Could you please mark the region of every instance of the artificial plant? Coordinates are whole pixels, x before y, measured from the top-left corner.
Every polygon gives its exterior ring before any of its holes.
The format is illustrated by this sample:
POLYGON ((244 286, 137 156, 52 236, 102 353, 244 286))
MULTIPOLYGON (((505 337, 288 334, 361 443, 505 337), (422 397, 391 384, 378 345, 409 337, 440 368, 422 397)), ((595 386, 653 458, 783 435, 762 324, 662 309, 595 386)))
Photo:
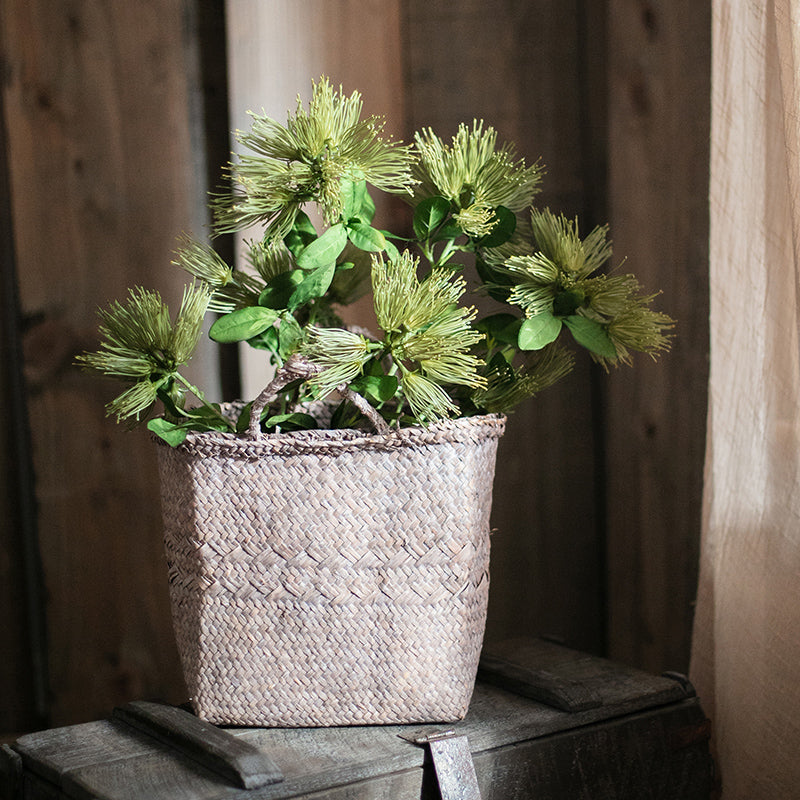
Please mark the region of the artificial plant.
POLYGON ((134 423, 149 417, 148 427, 172 445, 180 443, 189 430, 239 432, 317 427, 319 420, 303 410, 310 401, 335 398, 330 427, 361 425, 364 399, 374 407, 388 428, 486 412, 505 412, 567 374, 573 366, 572 344, 583 348, 603 366, 630 362, 634 350, 654 355, 668 347, 671 318, 650 308, 655 295, 643 293, 634 275, 603 271, 612 253, 606 227, 598 227, 582 238, 576 221, 533 205, 543 175, 539 163, 528 165, 509 144, 498 145, 496 131, 482 122, 461 125, 448 143, 426 128, 408 146, 382 137, 382 119, 363 116, 360 94, 346 95, 323 77, 315 84, 307 111, 300 101, 284 126, 267 116, 253 115, 251 131, 237 135, 246 152, 227 167, 231 190, 211 196, 214 234, 259 231, 245 242, 247 269, 232 268, 207 243, 187 238, 180 243, 175 263, 193 277, 174 322, 158 294, 139 288, 101 312, 101 347, 78 358, 81 364, 129 384, 108 406, 109 413, 134 423), (251 421, 252 401, 233 414, 210 402, 180 374, 200 337, 206 311, 218 313, 209 333, 219 343, 247 341, 286 377, 251 421), (376 227, 371 189, 403 196, 413 211, 411 230, 401 235, 376 227), (372 288, 377 329, 372 332, 344 327, 338 311, 372 288), (495 301, 496 309, 483 317, 466 301, 465 262, 474 264, 474 285, 495 301), (305 209, 316 206, 323 220, 315 227, 305 209), (159 402, 162 415, 151 418, 159 402))

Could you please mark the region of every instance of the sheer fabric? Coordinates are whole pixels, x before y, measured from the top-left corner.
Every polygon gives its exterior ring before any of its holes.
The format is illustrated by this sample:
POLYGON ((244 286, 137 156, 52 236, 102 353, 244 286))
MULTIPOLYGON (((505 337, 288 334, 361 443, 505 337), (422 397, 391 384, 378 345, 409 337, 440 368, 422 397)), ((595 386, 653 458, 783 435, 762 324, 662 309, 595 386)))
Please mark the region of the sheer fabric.
POLYGON ((798 296, 800 223, 800 4, 797 0, 713 0, 713 27, 710 239, 711 355, 703 536, 691 676, 714 727, 714 738, 724 800, 800 798, 800 362, 798 296))

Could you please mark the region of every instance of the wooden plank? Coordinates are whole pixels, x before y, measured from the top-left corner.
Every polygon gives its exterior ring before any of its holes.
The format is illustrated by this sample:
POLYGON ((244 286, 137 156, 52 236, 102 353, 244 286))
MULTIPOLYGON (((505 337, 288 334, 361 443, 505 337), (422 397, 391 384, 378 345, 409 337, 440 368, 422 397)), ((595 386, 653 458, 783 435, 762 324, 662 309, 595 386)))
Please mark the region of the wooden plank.
POLYGON ((613 374, 608 381, 605 405, 607 429, 609 636, 611 656, 652 670, 675 669, 687 671, 698 558, 706 414, 708 357, 708 162, 710 67, 710 1, 678 0, 672 3, 643 3, 638 0, 609 0, 610 191, 611 219, 616 253, 647 287, 664 289, 657 305, 679 320, 673 350, 656 364, 639 358, 634 369, 613 374))
MULTIPOLYGON (((591 721, 591 713, 577 718, 524 700, 519 707, 507 693, 491 688, 479 700, 476 717, 454 726, 459 735, 467 732, 483 798, 574 797, 591 790, 593 797, 699 799, 710 778, 706 720, 695 698, 664 707, 591 721)), ((418 726, 372 728, 238 731, 238 736, 266 749, 284 771, 285 783, 264 787, 255 793, 259 800, 280 800, 287 797, 374 798, 436 797, 435 783, 423 749, 402 740, 397 734, 413 735, 418 726)), ((62 768, 56 780, 68 796, 80 800, 95 798, 123 799, 146 796, 152 800, 172 798, 243 798, 255 795, 226 785, 189 758, 155 747, 131 749, 110 734, 117 748, 116 757, 100 758, 64 767, 70 760, 61 756, 62 768)), ((26 766, 32 761, 35 751, 29 745, 21 750, 26 766)), ((44 781, 41 769, 34 774, 44 781)))
POLYGON ((23 765, 20 756, 6 744, 0 744, 0 800, 16 800, 21 796, 22 788, 23 765))
POLYGON ((0 93, 0 354, 0 418, 6 422, 0 432, 0 517, 5 523, 0 528, 0 607, 7 611, 0 616, 0 651, 6 655, 0 661, 0 686, 14 687, 13 691, 5 692, 0 700, 0 733, 33 729, 46 725, 47 699, 46 649, 44 623, 44 602, 41 589, 41 567, 38 550, 34 480, 22 358, 22 338, 13 229, 4 102, 0 93))
MULTIPOLYGON (((598 214, 602 195, 594 178, 602 164, 585 165, 604 147, 602 126, 592 117, 596 103, 586 104, 583 87, 598 52, 584 48, 586 27, 593 22, 588 5, 582 2, 481 2, 475 0, 459 3, 457 14, 445 0, 411 0, 405 4, 405 31, 408 131, 429 125, 442 136, 453 134, 459 122, 481 117, 498 130, 501 140, 512 140, 529 163, 541 158, 547 170, 540 203, 572 215, 591 208, 598 214), (584 129, 597 135, 585 140, 584 129)), ((492 642, 517 633, 544 633, 559 636, 573 646, 601 653, 603 646, 603 542, 598 527, 596 488, 597 445, 592 414, 592 371, 584 358, 572 375, 514 412, 499 447, 492 524, 497 530, 492 541, 492 576, 487 639, 492 642)), ((586 226, 606 221, 585 219, 586 226)))
MULTIPOLYGON (((194 67, 193 40, 184 16, 185 4, 156 0, 147 3, 100 5, 89 1, 2 0, 2 41, 6 79, 3 88, 8 118, 13 204, 22 309, 28 321, 25 346, 40 522, 40 538, 47 590, 54 723, 95 718, 134 696, 182 700, 184 692, 171 628, 163 557, 155 454, 146 434, 129 434, 104 417, 103 406, 117 388, 78 373, 71 365, 74 355, 95 343, 95 308, 124 295, 128 286, 139 284, 160 289, 172 304, 179 300, 183 276, 170 266, 176 235, 200 228, 205 216, 202 181, 195 180, 189 76, 194 67)), ((192 377, 213 376, 212 360, 200 354, 192 377)))
MULTIPOLYGON (((653 675, 540 640, 513 639, 496 648, 499 656, 527 670, 542 669, 571 684, 580 685, 601 701, 593 707, 572 714, 479 682, 466 719, 456 724, 388 726, 317 729, 228 729, 225 740, 231 735, 264 753, 282 770, 285 780, 282 786, 262 789, 259 796, 275 798, 311 792, 421 766, 424 755, 419 748, 407 746, 407 740, 451 730, 468 737, 473 753, 489 751, 530 739, 541 739, 567 730, 621 718, 666 705, 682 705, 691 699, 679 681, 653 675)), ((70 781, 90 787, 89 774, 102 782, 118 782, 134 768, 152 774, 147 764, 154 754, 159 765, 164 765, 163 749, 155 740, 117 722, 102 721, 25 735, 14 745, 29 769, 58 786, 70 781)))
POLYGON ((602 702, 595 693, 587 689, 580 683, 540 668, 522 668, 510 661, 493 655, 484 651, 481 656, 478 671, 478 677, 482 682, 497 686, 513 693, 536 700, 564 711, 580 711, 599 706, 602 702))
POLYGON ((177 750, 215 772, 236 786, 250 789, 281 782, 283 778, 280 771, 266 753, 259 751, 244 741, 231 736, 223 730, 194 716, 185 710, 168 705, 136 701, 114 710, 114 718, 156 739, 168 749, 177 750))

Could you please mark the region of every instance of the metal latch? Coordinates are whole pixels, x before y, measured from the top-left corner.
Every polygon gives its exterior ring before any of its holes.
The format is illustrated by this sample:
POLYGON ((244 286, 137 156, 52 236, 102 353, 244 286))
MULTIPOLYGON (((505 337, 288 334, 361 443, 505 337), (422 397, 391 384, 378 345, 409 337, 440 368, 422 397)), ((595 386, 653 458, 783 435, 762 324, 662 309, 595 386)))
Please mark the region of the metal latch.
POLYGON ((409 736, 400 736, 405 740, 423 747, 427 746, 431 754, 442 800, 481 800, 477 777, 467 736, 457 734, 453 729, 425 734, 425 733, 409 736))

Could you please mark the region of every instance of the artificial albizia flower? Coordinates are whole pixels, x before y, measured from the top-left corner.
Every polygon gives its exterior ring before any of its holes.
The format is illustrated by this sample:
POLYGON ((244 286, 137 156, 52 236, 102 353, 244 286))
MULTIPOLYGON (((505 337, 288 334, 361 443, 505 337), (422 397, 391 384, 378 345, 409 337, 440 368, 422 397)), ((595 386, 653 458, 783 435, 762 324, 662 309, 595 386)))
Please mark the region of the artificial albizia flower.
POLYGON ((604 365, 630 361, 630 350, 654 354, 669 347, 666 332, 675 323, 666 315, 648 308, 656 295, 641 295, 641 287, 633 275, 595 275, 610 257, 612 251, 605 226, 597 227, 582 239, 576 222, 546 210, 531 212, 531 225, 534 248, 530 254, 511 256, 493 268, 511 278, 511 286, 504 286, 508 291, 508 302, 517 305, 525 311, 528 320, 543 320, 536 350, 554 341, 564 324, 572 332, 575 339, 590 350, 593 359, 604 365))
POLYGON ((409 148, 382 138, 384 120, 374 115, 361 120, 362 100, 358 91, 346 97, 341 89, 335 91, 326 78, 314 84, 308 111, 304 110, 299 97, 295 114, 283 125, 266 116, 254 114, 250 133, 238 132, 238 140, 253 153, 244 155, 228 168, 236 188, 232 196, 219 198, 216 203, 216 227, 219 232, 234 232, 258 223, 267 224, 266 238, 281 238, 289 231, 303 205, 311 201, 319 205, 327 222, 334 223, 342 212, 341 182, 343 178, 362 180, 386 192, 408 193, 414 182, 410 170, 413 157, 409 148))
POLYGON ((414 192, 414 204, 425 198, 438 195, 447 198, 454 207, 456 222, 463 231, 474 238, 489 234, 494 224, 496 207, 502 206, 516 213, 528 207, 537 191, 541 176, 540 165, 526 166, 524 159, 517 158, 514 146, 507 144, 497 147, 497 132, 490 126, 484 127, 483 121, 474 121, 471 129, 462 123, 448 145, 429 128, 414 135, 419 162, 414 169, 414 176, 420 182, 414 192))
POLYGON ((107 405, 108 412, 117 416, 118 420, 125 418, 137 419, 155 403, 160 389, 170 391, 175 380, 185 383, 177 370, 190 359, 201 335, 203 318, 211 296, 211 290, 204 285, 186 287, 178 314, 173 324, 168 308, 157 292, 148 291, 140 287, 130 291, 127 303, 114 302, 99 312, 101 344, 99 350, 77 357, 78 364, 133 385, 107 405))
POLYGON ((321 328, 310 326, 307 330, 307 337, 301 353, 322 370, 309 379, 323 397, 329 394, 342 384, 349 384, 361 374, 364 365, 372 356, 376 348, 373 343, 359 333, 340 328, 321 328))
POLYGON ((470 325, 476 314, 476 309, 457 305, 465 289, 464 281, 446 270, 433 270, 423 281, 417 278, 417 260, 405 251, 397 259, 386 261, 380 256, 373 257, 373 287, 376 317, 379 325, 385 333, 385 346, 400 371, 400 385, 415 416, 427 420, 448 416, 459 411, 442 386, 459 385, 476 388, 485 386, 485 382, 478 371, 483 362, 469 351, 484 337, 470 325))

